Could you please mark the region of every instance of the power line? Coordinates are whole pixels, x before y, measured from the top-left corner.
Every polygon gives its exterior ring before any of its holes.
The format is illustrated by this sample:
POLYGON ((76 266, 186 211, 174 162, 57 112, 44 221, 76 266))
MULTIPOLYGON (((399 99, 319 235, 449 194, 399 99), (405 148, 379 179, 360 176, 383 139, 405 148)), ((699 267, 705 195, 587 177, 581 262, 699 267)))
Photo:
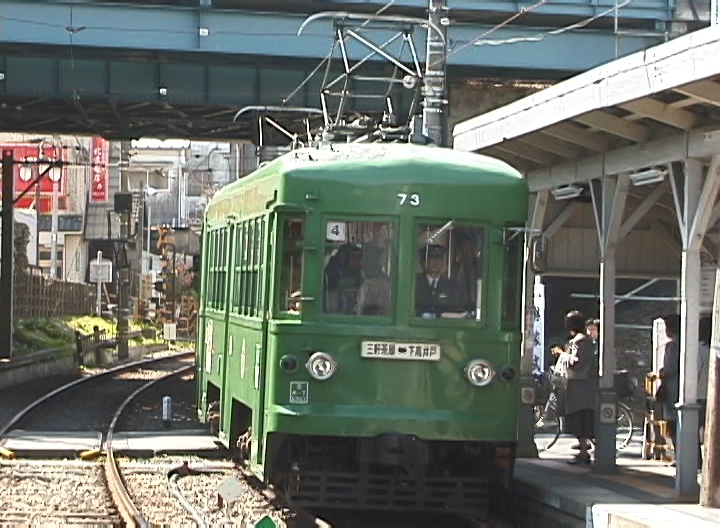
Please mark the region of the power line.
POLYGON ((471 45, 472 45, 489 35, 493 33, 522 16, 537 9, 547 3, 548 0, 541 0, 526 8, 522 8, 516 13, 483 33, 477 37, 460 46, 447 54, 446 59, 471 45))
POLYGON ((473 43, 477 46, 486 45, 496 46, 497 45, 511 44, 523 42, 539 42, 550 36, 558 35, 569 31, 582 28, 594 21, 630 4, 634 0, 626 0, 626 1, 605 11, 581 21, 559 29, 547 31, 533 36, 525 37, 518 37, 499 40, 478 40, 473 43))

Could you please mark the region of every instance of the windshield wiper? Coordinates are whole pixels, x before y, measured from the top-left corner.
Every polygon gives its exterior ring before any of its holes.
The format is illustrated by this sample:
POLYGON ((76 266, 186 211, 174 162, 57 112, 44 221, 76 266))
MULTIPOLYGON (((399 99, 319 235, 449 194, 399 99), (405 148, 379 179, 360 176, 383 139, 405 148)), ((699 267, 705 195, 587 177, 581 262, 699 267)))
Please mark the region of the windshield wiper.
POLYGON ((455 224, 455 220, 449 220, 446 224, 441 227, 436 231, 429 236, 427 240, 427 244, 433 244, 437 238, 447 231, 447 230, 452 228, 455 224))

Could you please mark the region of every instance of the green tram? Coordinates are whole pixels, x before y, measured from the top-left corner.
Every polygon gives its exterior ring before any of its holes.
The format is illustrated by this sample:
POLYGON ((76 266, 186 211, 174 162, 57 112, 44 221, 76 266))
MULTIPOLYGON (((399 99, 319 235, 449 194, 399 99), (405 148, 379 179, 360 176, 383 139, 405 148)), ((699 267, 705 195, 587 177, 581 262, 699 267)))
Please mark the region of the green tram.
POLYGON ((528 186, 520 174, 505 163, 487 157, 440 148, 403 144, 337 144, 296 150, 260 167, 257 171, 219 191, 207 206, 203 236, 201 308, 197 353, 198 412, 201 420, 211 423, 223 444, 239 451, 257 475, 284 488, 297 502, 307 505, 393 509, 485 509, 492 494, 509 486, 513 466, 518 405, 524 224, 527 218, 528 186))

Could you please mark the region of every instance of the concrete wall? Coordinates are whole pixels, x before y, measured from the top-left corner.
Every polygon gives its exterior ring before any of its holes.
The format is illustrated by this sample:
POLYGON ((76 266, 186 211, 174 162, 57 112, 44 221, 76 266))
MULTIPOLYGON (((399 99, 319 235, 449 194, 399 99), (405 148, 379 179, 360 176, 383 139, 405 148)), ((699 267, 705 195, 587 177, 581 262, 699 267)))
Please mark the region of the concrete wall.
MULTIPOLYGON (((78 367, 76 354, 73 345, 63 349, 57 349, 42 351, 20 358, 12 359, 7 362, 0 363, 0 388, 7 388, 51 376, 67 374, 77 371, 78 367)), ((87 366, 98 366, 112 364, 117 360, 117 353, 115 349, 104 350, 97 355, 90 353, 83 356, 83 364, 87 366)), ((131 347, 129 353, 131 359, 139 359, 153 352, 167 349, 167 345, 161 344, 131 347)))
POLYGON ((0 388, 10 387, 45 377, 73 372, 77 368, 75 360, 73 347, 68 347, 67 351, 63 353, 62 349, 42 351, 17 359, 12 359, 8 362, 0 363, 0 388))

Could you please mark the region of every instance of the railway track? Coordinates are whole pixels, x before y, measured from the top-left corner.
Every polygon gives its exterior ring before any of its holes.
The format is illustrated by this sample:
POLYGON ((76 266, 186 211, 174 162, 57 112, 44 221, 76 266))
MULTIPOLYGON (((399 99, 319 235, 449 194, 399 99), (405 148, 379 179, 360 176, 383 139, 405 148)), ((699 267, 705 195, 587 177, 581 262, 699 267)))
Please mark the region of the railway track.
MULTIPOLYGON (((116 456, 113 441, 116 425, 131 402, 141 393, 155 384, 193 369, 193 352, 185 352, 169 356, 140 361, 116 367, 92 376, 73 381, 39 398, 21 410, 0 429, 0 439, 11 430, 85 432, 99 430, 104 431, 106 440, 103 449, 95 453, 81 453, 83 459, 105 454, 103 463, 88 460, 72 461, 5 460, 0 464, 0 477, 5 483, 0 510, 0 524, 34 523, 93 524, 124 524, 134 526, 149 526, 148 522, 135 505, 128 491, 116 456)), ((5 458, 12 458, 14 453, 5 451, 5 458)))
POLYGON ((40 397, 22 409, 0 429, 0 439, 13 429, 22 429, 26 431, 70 431, 74 432, 107 431, 117 409, 127 397, 131 393, 148 382, 172 373, 182 367, 192 367, 194 352, 182 352, 176 354, 133 362, 119 366, 70 382, 40 397))
POLYGON ((123 525, 143 527, 154 525, 193 525, 239 524, 269 516, 280 526, 299 526, 294 521, 297 515, 269 499, 263 484, 254 480, 229 460, 209 460, 196 456, 157 456, 149 458, 130 458, 118 455, 117 437, 124 429, 136 431, 151 423, 158 427, 158 395, 169 391, 160 384, 174 378, 192 379, 193 353, 183 353, 116 367, 85 378, 72 381, 43 395, 21 409, 0 428, 0 440, 12 431, 69 433, 98 432, 104 437, 103 447, 95 452, 82 452, 77 460, 37 459, 12 459, 14 453, 5 451, 0 467, 0 524, 123 525), (247 490, 241 502, 218 505, 218 487, 229 478, 236 478, 247 490), (138 416, 144 413, 149 416, 144 420, 138 416))
POLYGON ((117 367, 83 379, 73 381, 44 395, 22 409, 0 429, 0 440, 11 430, 73 432, 99 431, 105 439, 102 450, 84 453, 78 460, 42 460, 28 459, 0 460, 0 524, 125 525, 142 527, 154 525, 244 525, 267 515, 278 525, 292 528, 367 527, 387 527, 457 526, 493 526, 485 524, 466 523, 452 515, 430 517, 413 513, 369 515, 355 511, 311 512, 286 501, 281 495, 229 460, 210 460, 192 455, 137 458, 118 456, 116 439, 124 427, 131 430, 141 429, 151 422, 157 425, 158 396, 168 390, 162 382, 184 377, 192 380, 192 353, 183 353, 117 367), (218 488, 229 479, 235 479, 244 490, 242 499, 230 504, 218 502, 218 488), (144 412, 153 417, 145 420, 138 416, 144 412))

